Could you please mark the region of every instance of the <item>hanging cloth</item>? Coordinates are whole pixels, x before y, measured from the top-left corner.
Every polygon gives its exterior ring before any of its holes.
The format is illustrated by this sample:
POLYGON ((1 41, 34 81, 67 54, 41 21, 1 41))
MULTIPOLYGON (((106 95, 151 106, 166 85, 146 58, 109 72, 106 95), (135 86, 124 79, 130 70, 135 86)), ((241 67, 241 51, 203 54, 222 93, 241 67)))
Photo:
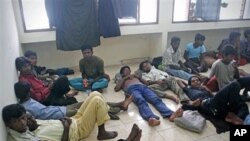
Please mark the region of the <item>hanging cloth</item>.
POLYGON ((119 36, 121 35, 120 30, 119 21, 118 23, 118 18, 115 16, 114 11, 113 5, 111 1, 112 0, 99 0, 99 21, 101 37, 102 35, 104 38, 111 37, 119 36))
POLYGON ((100 36, 97 12, 97 0, 45 0, 46 9, 48 17, 50 22, 50 26, 56 26, 56 39, 57 49, 67 51, 80 50, 82 46, 90 46, 94 47, 100 45, 100 36))

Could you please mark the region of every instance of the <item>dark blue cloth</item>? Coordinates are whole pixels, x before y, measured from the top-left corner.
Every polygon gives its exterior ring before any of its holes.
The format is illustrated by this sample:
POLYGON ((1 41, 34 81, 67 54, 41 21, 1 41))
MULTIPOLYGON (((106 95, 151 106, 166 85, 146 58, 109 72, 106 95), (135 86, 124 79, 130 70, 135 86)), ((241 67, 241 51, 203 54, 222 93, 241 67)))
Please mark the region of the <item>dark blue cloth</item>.
POLYGON ((160 119, 159 118, 159 117, 153 113, 148 104, 146 103, 148 102, 154 106, 160 113, 164 118, 169 117, 170 117, 173 112, 173 111, 168 108, 162 101, 162 99, 157 96, 153 91, 146 86, 142 84, 136 84, 129 86, 127 89, 128 94, 133 96, 133 101, 137 106, 139 110, 140 115, 144 118, 143 119, 147 120, 150 118, 160 119))
POLYGON ((209 92, 204 89, 196 88, 190 88, 186 87, 184 88, 183 89, 183 90, 190 99, 191 100, 201 99, 202 100, 207 99, 213 96, 209 93, 209 92))
POLYGON ((84 46, 90 46, 95 47, 100 45, 100 33, 98 19, 98 15, 97 11, 98 9, 97 5, 98 5, 96 0, 45 0, 45 5, 50 23, 50 26, 56 26, 56 39, 57 49, 66 51, 79 50, 84 46))
POLYGON ((111 0, 99 0, 99 21, 100 33, 104 38, 111 37, 119 36, 121 35, 120 30, 120 26, 118 20, 118 19, 115 15, 113 7, 111 0))
POLYGON ((74 70, 67 68, 60 68, 56 70, 56 73, 60 76, 72 74, 74 74, 74 70))
POLYGON ((136 0, 111 0, 113 4, 115 15, 117 18, 121 18, 132 17, 136 19, 137 19, 137 10, 138 12, 137 5, 138 1, 136 0))
POLYGON ((247 105, 243 102, 239 94, 241 89, 245 87, 243 86, 247 86, 247 82, 249 85, 250 79, 250 77, 242 79, 238 80, 240 81, 235 81, 229 84, 219 91, 213 98, 209 98, 208 100, 204 102, 203 106, 201 107, 203 111, 204 111, 209 115, 222 119, 224 119, 228 112, 232 112, 236 114, 239 117, 244 120, 245 118, 249 113, 247 105))

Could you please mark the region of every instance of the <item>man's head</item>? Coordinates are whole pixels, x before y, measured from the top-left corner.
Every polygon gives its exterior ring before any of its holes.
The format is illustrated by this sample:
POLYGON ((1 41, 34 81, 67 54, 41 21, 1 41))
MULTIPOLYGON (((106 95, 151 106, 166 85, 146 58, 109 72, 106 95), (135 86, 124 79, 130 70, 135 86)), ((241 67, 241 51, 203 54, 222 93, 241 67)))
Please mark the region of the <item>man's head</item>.
POLYGON ((233 31, 233 32, 230 33, 229 38, 230 43, 232 43, 234 45, 239 45, 240 43, 240 37, 242 35, 238 32, 233 31))
POLYGON ((14 89, 16 97, 21 101, 23 101, 29 98, 30 96, 30 89, 31 87, 29 83, 25 81, 20 81, 14 84, 14 89))
POLYGON ((131 71, 129 66, 123 66, 122 68, 121 66, 120 73, 123 78, 124 77, 130 75, 131 71))
POLYGON ((201 83, 200 77, 193 75, 195 76, 190 77, 188 81, 188 85, 192 87, 198 87, 202 84, 201 83))
POLYGON ((249 43, 250 41, 250 29, 244 31, 244 36, 248 41, 249 43))
POLYGON ((198 32, 195 36, 195 42, 194 42, 197 47, 200 46, 202 46, 205 40, 205 36, 199 33, 198 32))
POLYGON ((37 56, 36 52, 29 50, 25 52, 24 55, 26 57, 27 57, 31 64, 35 66, 37 63, 37 56))
POLYGON ((82 52, 83 57, 85 58, 89 57, 93 55, 93 48, 90 46, 83 46, 81 50, 82 52))
POLYGON ((151 68, 151 63, 147 60, 142 62, 141 62, 139 66, 139 69, 144 72, 150 72, 151 68))
POLYGON ((25 109, 22 105, 18 104, 10 104, 12 105, 5 106, 2 111, 2 117, 5 124, 5 125, 11 129, 21 133, 26 132, 27 128, 27 122, 26 111, 25 109))
POLYGON ((22 73, 30 73, 31 71, 31 66, 29 60, 25 57, 18 57, 18 59, 17 57, 15 61, 16 69, 22 73))
POLYGON ((234 58, 236 54, 236 51, 232 45, 228 44, 226 45, 222 48, 222 50, 223 62, 227 64, 229 64, 234 58))
POLYGON ((171 38, 171 45, 174 51, 177 51, 178 47, 179 49, 180 41, 181 41, 179 37, 175 36, 171 38))

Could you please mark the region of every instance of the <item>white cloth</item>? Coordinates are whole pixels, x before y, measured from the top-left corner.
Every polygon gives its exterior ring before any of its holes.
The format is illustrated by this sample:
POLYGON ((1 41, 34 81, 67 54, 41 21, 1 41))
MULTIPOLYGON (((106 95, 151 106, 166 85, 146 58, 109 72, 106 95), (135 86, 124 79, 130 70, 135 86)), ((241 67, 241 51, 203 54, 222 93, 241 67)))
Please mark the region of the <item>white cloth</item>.
POLYGON ((150 72, 147 73, 145 72, 142 73, 142 79, 146 80, 147 81, 156 81, 164 79, 169 76, 167 73, 157 69, 153 66, 151 66, 151 68, 150 72))
POLYGON ((172 46, 168 47, 164 52, 162 58, 162 64, 163 66, 174 65, 178 65, 179 67, 179 63, 177 62, 181 61, 183 62, 186 60, 183 58, 183 54, 182 51, 178 48, 176 52, 175 53, 172 47, 172 46))
MULTIPOLYGON (((41 140, 58 141, 60 141, 62 137, 64 128, 61 121, 59 120, 36 120, 37 122, 40 126, 35 130, 32 132, 41 140)), ((72 134, 77 128, 76 122, 73 118, 70 127, 69 138, 71 141, 72 137, 72 134)))
POLYGON ((234 61, 233 61, 229 64, 227 65, 223 63, 221 59, 219 59, 215 61, 212 65, 211 71, 209 77, 210 78, 214 76, 216 77, 218 82, 219 88, 220 89, 222 88, 233 81, 234 80, 235 72, 236 74, 235 69, 235 68, 233 64, 234 63, 236 62, 234 61))
POLYGON ((27 131, 23 133, 20 133, 16 131, 9 128, 7 128, 8 135, 7 136, 7 141, 38 141, 39 139, 31 132, 27 129, 27 131))

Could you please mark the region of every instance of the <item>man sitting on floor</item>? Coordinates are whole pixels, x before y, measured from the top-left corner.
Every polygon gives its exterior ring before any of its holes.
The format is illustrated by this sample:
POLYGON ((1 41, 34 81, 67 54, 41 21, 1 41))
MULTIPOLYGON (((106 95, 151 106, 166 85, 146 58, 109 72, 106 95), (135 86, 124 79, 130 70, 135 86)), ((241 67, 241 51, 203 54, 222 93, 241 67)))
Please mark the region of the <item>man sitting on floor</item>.
POLYGON ((36 77, 32 71, 30 61, 28 61, 26 57, 17 57, 15 61, 16 69, 21 72, 20 73, 19 77, 19 81, 24 81, 28 82, 31 86, 31 93, 30 93, 32 98, 44 104, 45 105, 60 105, 58 106, 72 104, 77 102, 77 101, 73 96, 77 94, 79 92, 71 89, 70 90, 68 78, 64 76, 60 77, 56 80, 46 85, 43 81, 36 77))
POLYGON ((79 61, 79 65, 80 71, 82 74, 82 78, 75 78, 70 80, 70 85, 74 88, 81 91, 89 89, 93 91, 94 90, 98 90, 96 91, 102 92, 103 89, 107 87, 110 80, 109 76, 106 73, 105 75, 104 66, 104 62, 101 58, 94 55, 93 54, 93 48, 89 46, 85 46, 87 47, 83 47, 82 50, 83 58, 79 61))
MULTIPOLYGON (((20 82, 15 83, 14 88, 16 97, 18 98, 20 104, 30 113, 37 119, 44 119, 42 120, 49 119, 60 119, 66 117, 64 116, 70 117, 76 114, 78 109, 79 109, 83 102, 81 102, 65 106, 46 106, 38 102, 30 97, 30 90, 31 86, 26 82, 24 82, 20 81, 20 82)), ((119 117, 115 115, 120 112, 122 110, 126 110, 128 109, 128 105, 132 102, 132 97, 128 97, 123 100, 123 101, 116 103, 109 103, 111 102, 106 103, 110 106, 109 112, 108 113, 112 120, 113 119, 119 119, 119 117)), ((97 93, 98 92, 93 92, 89 94, 97 93)))
POLYGON ((81 140, 88 137, 93 130, 96 124, 98 125, 98 137, 97 135, 98 140, 102 140, 115 138, 117 136, 117 132, 113 131, 106 131, 104 123, 109 120, 108 111, 108 107, 104 100, 102 95, 98 93, 93 93, 95 94, 91 94, 81 106, 76 115, 70 118, 64 118, 60 120, 36 120, 33 118, 26 116, 26 111, 24 107, 19 104, 14 104, 3 107, 2 116, 6 126, 8 127, 7 132, 8 130, 8 141, 12 141, 17 140, 24 141, 53 140, 60 141, 58 140, 66 141, 70 140, 75 141, 81 140))
MULTIPOLYGON (((2 112, 3 119, 7 127, 8 135, 7 141, 37 141, 41 139, 45 138, 45 140, 50 139, 58 139, 57 136, 59 136, 55 133, 56 134, 49 135, 44 136, 42 132, 39 132, 41 130, 41 126, 43 128, 50 125, 40 125, 36 124, 41 120, 34 121, 36 120, 29 114, 25 114, 25 110, 22 106, 18 105, 9 105, 4 108, 3 113, 2 112), (35 134, 30 131, 30 130, 35 128, 37 127, 38 128, 33 131, 36 133, 35 134), (38 133, 37 133, 34 131, 38 131, 38 133), (11 113, 6 113, 9 112, 11 113)), ((72 128, 68 129, 70 125, 72 122, 70 119, 66 118, 65 119, 61 119, 62 125, 61 124, 57 122, 58 123, 58 127, 63 125, 64 130, 60 139, 59 140, 63 141, 67 141, 74 137, 69 137, 69 135, 73 132, 69 133, 72 128), (69 134, 68 136, 66 135, 69 134)), ((142 134, 142 130, 135 124, 134 124, 129 135, 127 139, 120 139, 117 141, 140 141, 142 134)), ((49 131, 57 131, 61 129, 51 129, 47 127, 49 131)), ((52 122, 56 122, 56 121, 51 120, 50 124, 52 124, 52 122)), ((56 124, 51 125, 56 127, 56 124)))
POLYGON ((172 37, 171 40, 171 46, 167 48, 166 49, 163 54, 162 59, 162 69, 168 73, 176 77, 178 77, 182 79, 187 80, 192 76, 191 72, 192 71, 185 67, 185 66, 183 63, 184 58, 183 60, 182 54, 179 48, 180 42, 181 41, 179 37, 172 37))
POLYGON ((198 32, 195 36, 195 41, 188 44, 187 45, 184 53, 184 57, 186 61, 185 63, 186 67, 191 68, 194 73, 198 74, 199 72, 203 72, 207 70, 205 69, 204 71, 202 59, 203 53, 207 52, 206 51, 206 49, 204 45, 205 37, 205 36, 199 33, 198 32))

